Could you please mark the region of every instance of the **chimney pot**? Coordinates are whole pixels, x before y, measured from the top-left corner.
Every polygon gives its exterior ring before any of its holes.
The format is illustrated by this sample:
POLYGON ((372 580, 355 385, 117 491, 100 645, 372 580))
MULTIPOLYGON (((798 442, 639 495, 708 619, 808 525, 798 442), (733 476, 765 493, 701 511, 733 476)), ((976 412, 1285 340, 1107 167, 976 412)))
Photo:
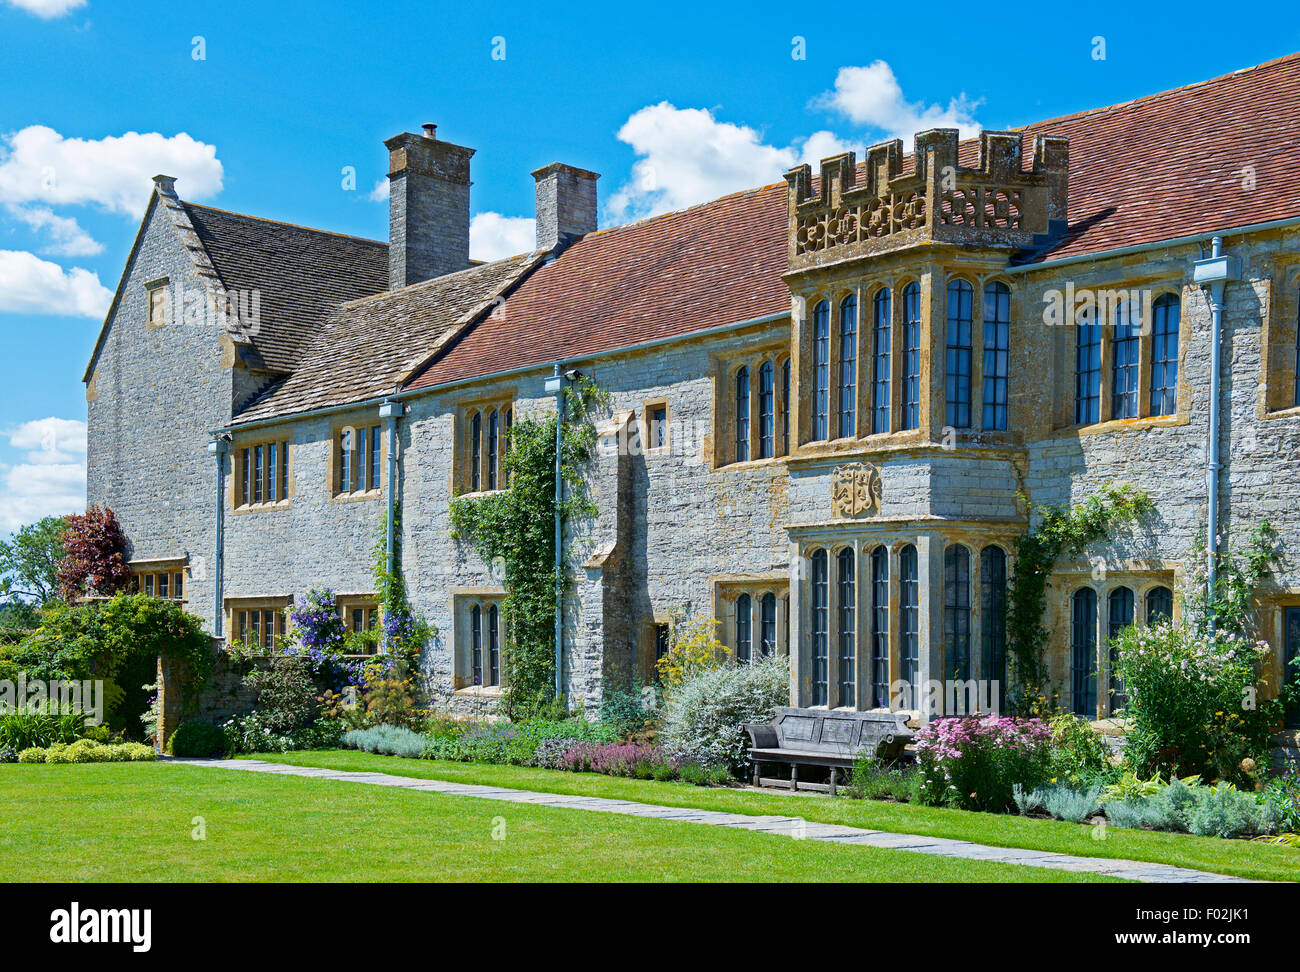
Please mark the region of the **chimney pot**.
POLYGON ((432 123, 423 123, 422 127, 426 138, 432 139, 436 139, 436 124, 432 123))

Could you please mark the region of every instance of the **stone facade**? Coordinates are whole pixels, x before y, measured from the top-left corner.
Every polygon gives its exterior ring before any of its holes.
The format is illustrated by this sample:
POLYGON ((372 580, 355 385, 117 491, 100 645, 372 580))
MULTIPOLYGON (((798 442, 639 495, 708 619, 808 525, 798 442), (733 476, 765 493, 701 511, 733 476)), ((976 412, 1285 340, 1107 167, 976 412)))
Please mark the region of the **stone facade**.
MULTIPOLYGON (((1110 714, 1108 634, 1126 609, 1141 624, 1151 603, 1182 587, 1205 524, 1211 308, 1192 272, 1210 245, 1202 225, 1140 247, 1053 259, 1047 252, 1066 229, 1071 147, 1066 137, 1042 136, 1022 168, 1019 134, 987 133, 968 152, 950 132, 923 132, 909 169, 896 142, 871 148, 863 169, 851 154, 824 161, 817 186, 806 166, 787 175, 789 311, 566 358, 612 396, 588 479, 600 515, 570 528, 566 546, 572 586, 564 611, 565 687, 570 700, 597 711, 608 691, 634 689, 652 678, 658 628, 681 608, 713 616, 732 649, 789 651, 792 704, 919 709, 927 682, 1004 679, 998 607, 1017 538, 1030 526, 1033 506, 1076 504, 1105 482, 1130 483, 1153 497, 1156 515, 1060 566, 1049 587, 1049 672, 1063 704, 1090 716, 1110 714), (1153 405, 1154 369, 1166 368, 1146 309, 1130 345, 1104 320, 1098 334, 1097 415, 1076 415, 1080 333, 1076 318, 1048 323, 1055 293, 1118 290, 1177 309, 1170 408, 1153 405), (1006 324, 1006 398, 997 391, 999 324, 1006 324), (1084 587, 1096 597, 1081 626, 1074 595, 1084 587), (1113 387, 1132 378, 1134 395, 1121 401, 1113 387)), ((339 491, 339 430, 381 426, 379 398, 242 422, 231 406, 259 383, 217 331, 149 328, 143 301, 150 280, 189 274, 181 235, 151 207, 90 376, 90 500, 114 507, 140 558, 176 558, 189 564, 188 607, 213 627, 216 468, 205 447, 214 429, 230 437, 224 468, 223 613, 327 587, 346 599, 374 597, 371 568, 387 487, 339 491), (240 507, 236 458, 249 443, 289 442, 289 493, 271 504, 240 507)), ((469 609, 502 596, 499 574, 450 533, 450 500, 469 490, 470 415, 548 415, 551 362, 395 392, 397 497, 403 510, 402 562, 413 606, 438 629, 423 672, 437 706, 455 711, 494 712, 501 687, 474 683, 469 609)), ((1224 538, 1239 544, 1262 517, 1271 520, 1289 551, 1300 541, 1300 515, 1288 493, 1300 483, 1296 365, 1300 226, 1234 231, 1225 245, 1241 262, 1241 279, 1228 284, 1224 317, 1220 495, 1224 538)), ((594 174, 557 164, 538 171, 539 250, 563 251, 566 240, 594 230, 594 174)), ((431 211, 425 239, 451 257, 434 259, 412 241, 412 176, 394 177, 393 287, 456 269, 462 231, 431 211)), ((1300 608, 1300 561, 1287 562, 1262 601, 1260 620, 1277 652, 1271 677, 1282 676, 1285 608, 1300 608)), ((394 158, 415 159, 431 136, 390 139, 394 158)), ((511 315, 511 294, 485 295, 485 313, 511 315)))

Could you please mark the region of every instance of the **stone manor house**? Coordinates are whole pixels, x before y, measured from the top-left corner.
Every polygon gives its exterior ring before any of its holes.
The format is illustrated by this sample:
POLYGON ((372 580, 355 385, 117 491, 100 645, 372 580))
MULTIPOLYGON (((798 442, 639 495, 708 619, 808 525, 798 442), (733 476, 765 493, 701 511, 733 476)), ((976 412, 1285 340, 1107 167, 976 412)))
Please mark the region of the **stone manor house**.
POLYGON ((963 142, 949 129, 918 132, 910 155, 894 140, 789 171, 783 181, 640 222, 597 230, 597 174, 559 162, 536 170, 536 250, 486 264, 469 260, 471 149, 444 140, 433 127, 389 138, 390 234, 386 244, 186 203, 171 178, 160 175, 85 375, 89 422, 89 499, 118 513, 142 590, 179 600, 219 637, 263 644, 284 630, 284 608, 311 588, 330 588, 350 628, 376 623, 372 549, 390 499, 402 504, 401 562, 413 605, 438 628, 425 671, 440 708, 492 711, 506 673, 499 572, 450 535, 450 500, 505 488, 501 459, 517 417, 550 413, 569 372, 584 374, 613 396, 599 417, 603 446, 586 474, 600 514, 568 531, 562 679, 570 700, 596 711, 604 693, 647 683, 677 610, 713 615, 737 662, 788 652, 794 705, 917 708, 931 680, 1005 678, 1005 591, 1015 540, 1027 530, 1031 506, 1077 503, 1104 482, 1131 483, 1155 499, 1156 515, 1058 568, 1049 588, 1050 675, 1065 707, 1104 718, 1123 700, 1110 678, 1109 635, 1124 625, 1174 615, 1216 492, 1219 533, 1239 543, 1260 518, 1277 526, 1288 560, 1264 598, 1260 623, 1276 651, 1273 678, 1300 649, 1300 333, 1300 54, 1202 83, 963 142))

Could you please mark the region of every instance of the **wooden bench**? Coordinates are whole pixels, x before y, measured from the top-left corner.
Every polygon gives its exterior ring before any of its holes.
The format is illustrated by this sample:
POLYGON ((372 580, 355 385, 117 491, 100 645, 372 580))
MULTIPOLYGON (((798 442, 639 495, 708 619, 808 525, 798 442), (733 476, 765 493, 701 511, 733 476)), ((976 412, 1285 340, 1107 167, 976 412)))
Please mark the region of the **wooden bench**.
POLYGON ((798 769, 800 765, 830 768, 830 784, 805 783, 804 788, 836 793, 840 770, 852 767, 858 756, 865 752, 879 758, 899 757, 913 737, 913 731, 907 727, 908 714, 902 712, 836 711, 784 707, 778 708, 771 724, 744 724, 750 736, 754 786, 783 785, 792 790, 799 790, 798 769), (792 768, 790 781, 761 778, 760 768, 763 763, 787 764, 792 768))

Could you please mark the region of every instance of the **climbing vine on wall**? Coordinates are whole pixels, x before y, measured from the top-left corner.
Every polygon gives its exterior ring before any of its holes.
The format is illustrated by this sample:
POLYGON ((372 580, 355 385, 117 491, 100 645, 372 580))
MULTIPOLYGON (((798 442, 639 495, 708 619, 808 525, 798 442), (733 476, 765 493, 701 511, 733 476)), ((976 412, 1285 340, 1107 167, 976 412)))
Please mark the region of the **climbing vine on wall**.
MULTIPOLYGON (((554 697, 555 555, 554 530, 555 504, 554 473, 556 449, 556 416, 543 418, 528 416, 514 421, 503 466, 508 485, 504 490, 485 496, 456 498, 451 505, 453 536, 471 543, 487 564, 500 558, 504 563, 502 618, 505 647, 505 711, 511 718, 525 718, 544 710, 554 697)), ((596 516, 597 509, 587 490, 582 471, 593 455, 597 435, 592 415, 596 407, 607 404, 609 396, 583 376, 571 383, 565 397, 567 415, 562 434, 561 467, 566 493, 560 512, 563 523, 596 516)), ((560 582, 567 589, 567 572, 561 571, 560 582)))
POLYGON ((1011 681, 1017 687, 1012 699, 1014 707, 1023 711, 1032 710, 1046 695, 1045 649, 1050 636, 1042 621, 1046 603, 1046 587, 1054 565, 1061 556, 1077 557, 1088 545, 1106 536, 1115 528, 1138 519, 1155 507, 1146 493, 1130 486, 1106 484, 1100 491, 1072 508, 1037 507, 1039 523, 1017 541, 1013 574, 1009 585, 1007 633, 1011 681))
POLYGON ((412 610, 407 597, 405 582, 400 568, 402 531, 400 503, 395 503, 393 509, 394 567, 389 571, 387 557, 387 514, 381 515, 373 556, 372 574, 376 587, 381 613, 381 644, 384 652, 377 657, 374 665, 382 665, 384 670, 371 670, 366 673, 367 683, 388 675, 403 679, 418 668, 421 654, 436 632, 432 625, 412 610))

